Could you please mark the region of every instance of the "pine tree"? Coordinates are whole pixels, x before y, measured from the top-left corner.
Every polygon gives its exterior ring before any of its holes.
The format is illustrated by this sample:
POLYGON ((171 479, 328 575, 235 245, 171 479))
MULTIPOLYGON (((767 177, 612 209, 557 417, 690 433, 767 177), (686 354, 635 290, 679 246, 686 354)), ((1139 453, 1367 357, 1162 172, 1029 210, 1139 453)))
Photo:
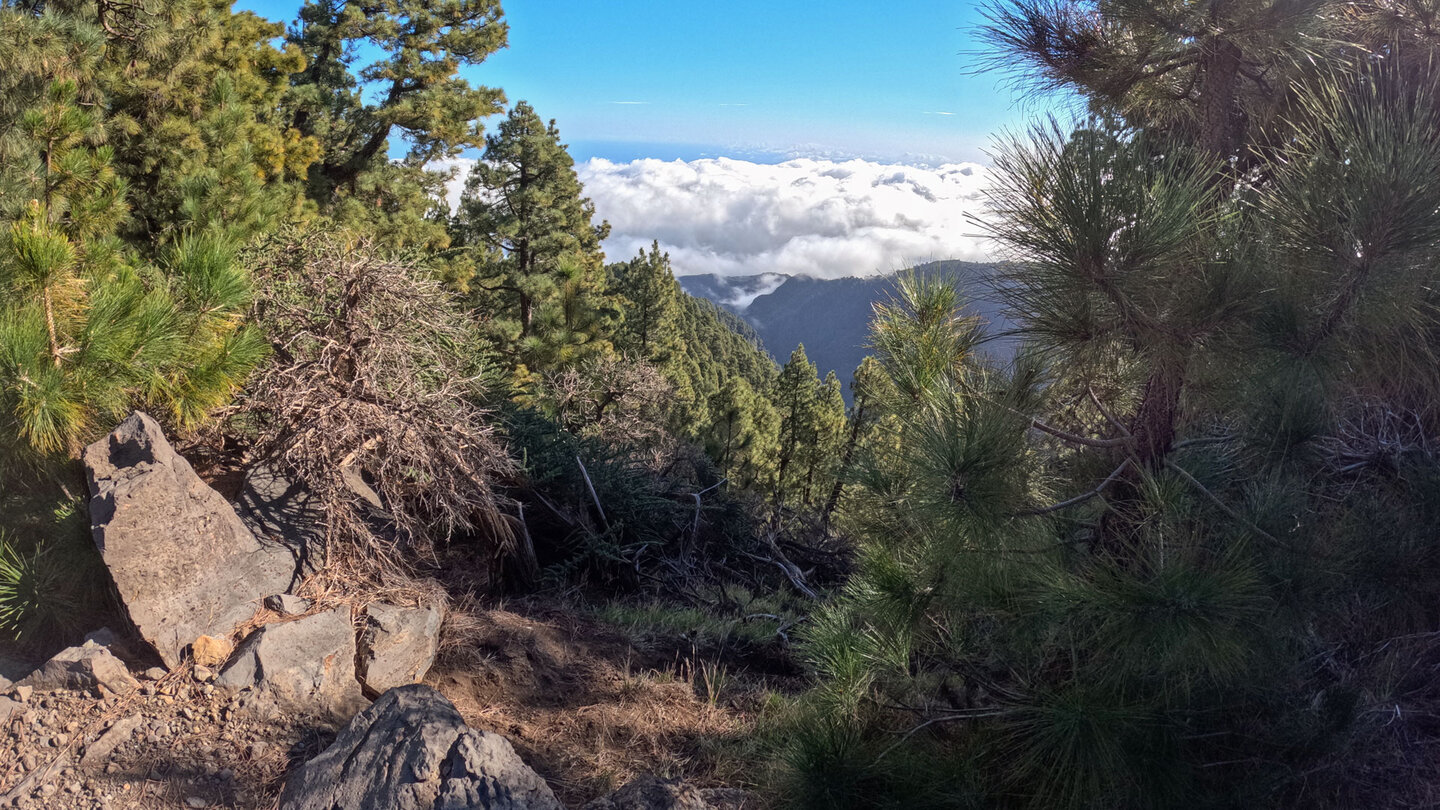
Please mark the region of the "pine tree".
POLYGON ((961 317, 955 290, 903 283, 898 303, 877 308, 871 339, 892 386, 883 403, 897 439, 881 453, 863 453, 846 521, 863 537, 862 568, 837 604, 814 618, 807 644, 822 679, 789 754, 815 806, 918 805, 917 787, 896 774, 920 770, 947 795, 925 799, 1049 807, 1384 806, 1419 800, 1435 775, 1427 764, 1379 787, 1369 769, 1398 761, 1414 728, 1384 730, 1365 720, 1391 667, 1409 667, 1436 654, 1428 640, 1378 661, 1375 650, 1411 634, 1435 632, 1426 605, 1440 566, 1413 523, 1440 505, 1433 452, 1437 311, 1429 283, 1440 244, 1440 82, 1407 63, 1334 60, 1296 91, 1247 182, 1217 196, 1215 164, 1203 149, 1175 148, 1174 133, 1101 120, 1068 132, 1051 126, 1006 144, 997 157, 994 232, 1010 258, 1001 288, 1029 345, 1008 368, 989 367, 972 353, 982 336, 961 317))
MULTIPOLYGON (((477 65, 506 45, 508 32, 498 0, 461 0, 439 4, 430 0, 401 0, 379 7, 339 0, 313 0, 304 4, 288 37, 307 59, 304 71, 295 77, 291 100, 296 130, 321 142, 322 154, 310 171, 310 198, 328 208, 343 198, 353 199, 362 208, 383 199, 384 186, 362 181, 367 172, 386 172, 391 183, 424 184, 423 166, 439 159, 453 157, 465 149, 483 147, 481 120, 500 111, 504 98, 502 91, 472 84, 459 76, 459 70, 477 65), (396 132, 408 143, 403 172, 386 171, 387 145, 396 132), (358 53, 374 60, 358 69, 351 68, 358 53)), ((418 221, 425 212, 408 207, 391 213, 418 221)))
POLYGON ((235 264, 227 244, 214 237, 181 240, 168 250, 162 267, 133 266, 115 232, 126 215, 125 185, 111 167, 111 149, 93 145, 99 130, 98 116, 77 107, 74 83, 55 83, 43 103, 19 116, 20 135, 32 147, 37 173, 29 209, 12 223, 0 259, 0 281, 7 293, 0 315, 0 404, 6 429, 0 440, 11 454, 44 456, 76 452, 79 443, 137 403, 160 409, 183 426, 191 426, 227 397, 265 350, 255 334, 239 326, 249 299, 248 280, 235 264))
POLYGON ((724 475, 740 489, 756 489, 766 486, 775 472, 780 419, 770 401, 755 391, 743 377, 731 376, 709 402, 710 423, 706 438, 706 450, 724 475))
POLYGON ((837 466, 831 490, 822 510, 822 524, 828 526, 839 505, 848 479, 853 474, 861 447, 868 444, 872 433, 885 417, 884 403, 895 399, 893 384, 878 361, 872 356, 864 359, 856 369, 851 383, 852 403, 845 416, 846 433, 838 452, 837 466))
POLYGON ((674 356, 679 338, 678 323, 678 302, 682 293, 671 268, 668 254, 661 254, 657 240, 648 253, 642 248, 636 258, 612 268, 615 283, 613 289, 623 302, 625 317, 616 336, 617 348, 663 368, 674 356))
POLYGON ((109 142, 115 146, 115 170, 130 183, 133 212, 123 234, 133 247, 154 255, 187 228, 222 227, 240 241, 303 216, 303 178, 319 154, 319 142, 291 126, 284 108, 291 78, 304 67, 304 57, 293 44, 278 48, 271 44, 284 34, 283 27, 248 12, 234 13, 224 0, 166 0, 148 6, 133 35, 109 38, 105 62, 91 78, 105 103, 109 142))
POLYGON ((1343 10, 1336 0, 1210 0, 1183 3, 1142 0, 1109 0, 1097 4, 1080 0, 1005 0, 991 4, 985 32, 994 46, 993 66, 1017 72, 1019 81, 1030 86, 1077 91, 1095 104, 1121 112, 1134 125, 1181 139, 1217 159, 1250 160, 1247 147, 1285 107, 1290 86, 1327 49, 1336 46, 1327 23, 1343 10))
POLYGON ((547 127, 527 103, 519 102, 487 142, 484 156, 471 173, 454 225, 461 244, 481 254, 482 262, 471 288, 494 317, 494 329, 519 350, 518 360, 523 363, 544 358, 546 341, 574 344, 580 335, 583 343, 601 345, 605 329, 588 315, 605 309, 605 277, 600 242, 608 235, 609 224, 593 225, 594 206, 586 197, 553 120, 547 127))
POLYGON ((777 378, 772 399, 780 416, 779 451, 772 499, 777 509, 797 501, 807 470, 807 448, 815 444, 817 432, 816 419, 819 382, 817 368, 808 358, 802 344, 792 352, 777 378))

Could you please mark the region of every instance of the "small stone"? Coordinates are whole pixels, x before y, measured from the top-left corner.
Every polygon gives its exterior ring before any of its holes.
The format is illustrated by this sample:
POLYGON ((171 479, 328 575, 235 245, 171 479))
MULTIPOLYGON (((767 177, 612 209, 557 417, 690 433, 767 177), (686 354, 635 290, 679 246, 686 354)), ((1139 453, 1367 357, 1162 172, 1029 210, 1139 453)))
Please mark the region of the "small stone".
POLYGON ((234 649, 234 645, 229 639, 202 635, 193 642, 191 650, 191 656, 197 666, 218 667, 224 664, 234 649))
POLYGON ((33 694, 34 688, 27 685, 15 686, 10 695, 14 700, 23 703, 28 702, 33 694))
POLYGON ((201 665, 195 665, 193 672, 193 676, 196 681, 202 683, 207 683, 215 678, 215 671, 209 667, 201 665))
POLYGON ((263 602, 264 607, 282 615, 301 615, 307 612, 312 608, 313 604, 310 600, 289 594, 277 594, 265 598, 263 602))
POLYGON ((203 798, 197 797, 189 797, 186 801, 187 806, 191 808, 205 808, 209 806, 209 802, 203 798))
POLYGON ((153 667, 146 670, 143 675, 147 680, 154 681, 158 681, 164 677, 167 673, 166 669, 159 667, 153 667))

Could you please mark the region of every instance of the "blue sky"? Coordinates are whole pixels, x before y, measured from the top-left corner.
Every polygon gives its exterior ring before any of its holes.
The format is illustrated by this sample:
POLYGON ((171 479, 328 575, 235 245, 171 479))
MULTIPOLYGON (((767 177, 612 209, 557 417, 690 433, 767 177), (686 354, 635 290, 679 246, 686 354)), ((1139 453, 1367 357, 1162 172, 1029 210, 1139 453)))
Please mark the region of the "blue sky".
MULTIPOLYGON (((931 164, 952 161, 980 161, 994 132, 1019 127, 1042 111, 1034 102, 1020 103, 997 75, 972 75, 980 4, 961 0, 901 0, 892 4, 855 0, 732 0, 728 3, 649 0, 506 0, 503 7, 510 26, 510 46, 466 74, 472 81, 504 89, 510 101, 529 100, 543 117, 555 118, 577 161, 599 156, 621 162, 649 156, 669 160, 725 155, 764 163, 788 157, 860 157, 872 160, 931 164)), ((299 4, 293 0, 240 0, 235 6, 289 22, 299 4)))

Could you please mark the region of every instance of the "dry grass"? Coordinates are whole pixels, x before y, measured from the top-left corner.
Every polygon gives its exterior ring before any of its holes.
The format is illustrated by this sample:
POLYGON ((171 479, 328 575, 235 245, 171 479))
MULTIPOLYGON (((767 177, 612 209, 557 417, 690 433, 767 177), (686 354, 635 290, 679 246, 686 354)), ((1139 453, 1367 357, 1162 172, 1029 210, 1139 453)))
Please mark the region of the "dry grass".
POLYGON ((753 729, 757 714, 749 708, 761 685, 732 677, 723 684, 704 682, 705 667, 681 658, 665 659, 636 649, 615 629, 572 613, 552 609, 528 613, 469 609, 453 612, 443 642, 441 660, 427 680, 455 703, 469 724, 507 736, 527 762, 550 781, 562 801, 578 806, 644 773, 681 777, 701 787, 734 786, 741 776, 725 754, 726 747, 753 729))

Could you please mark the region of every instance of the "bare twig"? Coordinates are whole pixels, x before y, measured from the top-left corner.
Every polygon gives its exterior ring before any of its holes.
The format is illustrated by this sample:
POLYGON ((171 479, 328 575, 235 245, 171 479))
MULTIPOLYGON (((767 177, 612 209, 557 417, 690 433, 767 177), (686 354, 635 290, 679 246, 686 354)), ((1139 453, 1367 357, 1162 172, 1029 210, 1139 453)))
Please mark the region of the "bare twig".
POLYGON ((1131 434, 1124 424, 1118 419, 1113 414, 1100 400, 1091 387, 1087 386, 1086 391, 1089 398, 1105 419, 1120 432, 1123 437, 1129 438, 1131 434))
POLYGON ((585 482, 590 495, 593 501, 606 532, 610 532, 610 526, 606 517, 603 506, 594 487, 590 477, 580 456, 576 455, 576 460, 585 482))
POLYGON ((1128 456, 1119 466, 1094 488, 1086 492, 1061 502, 1046 507, 1026 510, 1015 513, 1015 516, 1037 516, 1056 512, 1088 501, 1102 494, 1104 490, 1118 478, 1127 466, 1131 463, 1132 459, 1128 456))
POLYGON ((1124 447, 1132 444, 1132 438, 1127 436, 1099 439, 1086 437, 1071 433, 1048 425, 1032 417, 1030 427, 1064 441, 1089 447, 1102 448, 1124 447))
POLYGON ((1274 536, 1245 518, 1228 505, 1192 475, 1174 462, 1166 460, 1165 466, 1174 472, 1204 495, 1226 515, 1269 540, 1279 545, 1287 545, 1274 536))
POLYGON ((929 719, 908 730, 899 739, 876 756, 875 761, 878 762, 902 745, 918 732, 932 725, 943 723, 1000 716, 1008 713, 1003 710, 978 710, 941 716, 929 719))

